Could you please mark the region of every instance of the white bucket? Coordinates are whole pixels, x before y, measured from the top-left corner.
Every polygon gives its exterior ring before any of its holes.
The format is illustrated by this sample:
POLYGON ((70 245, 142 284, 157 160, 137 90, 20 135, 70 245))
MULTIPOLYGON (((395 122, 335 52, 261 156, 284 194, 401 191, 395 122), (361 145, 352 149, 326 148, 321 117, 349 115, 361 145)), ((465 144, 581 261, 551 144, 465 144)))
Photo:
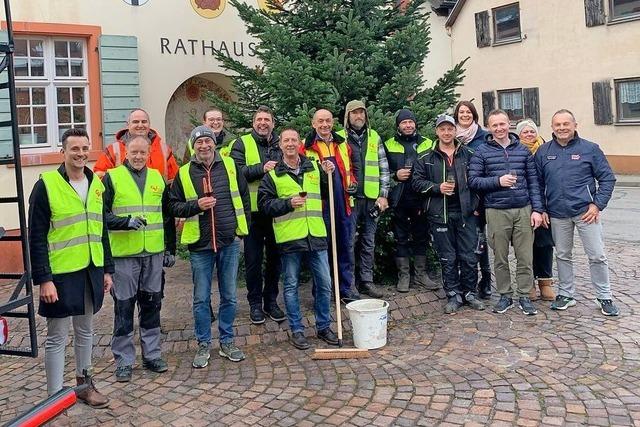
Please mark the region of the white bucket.
POLYGON ((345 306, 348 310, 353 332, 353 338, 355 347, 363 349, 375 349, 385 346, 387 341, 387 313, 389 305, 387 301, 375 299, 365 299, 353 301, 345 306))

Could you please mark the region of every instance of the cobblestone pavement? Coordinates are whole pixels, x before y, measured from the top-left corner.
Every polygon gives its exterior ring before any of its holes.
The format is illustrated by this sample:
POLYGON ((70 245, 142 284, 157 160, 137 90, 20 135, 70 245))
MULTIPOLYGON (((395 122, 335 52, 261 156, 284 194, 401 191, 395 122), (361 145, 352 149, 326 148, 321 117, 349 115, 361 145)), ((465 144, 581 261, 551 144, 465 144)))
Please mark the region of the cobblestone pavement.
MULTIPOLYGON (((588 269, 581 249, 577 249, 578 306, 561 313, 551 311, 546 304, 539 304, 539 315, 528 318, 514 308, 504 315, 466 310, 452 316, 442 315, 443 295, 418 289, 405 296, 388 294, 391 304, 388 345, 368 359, 313 361, 310 351, 297 351, 287 341, 285 326, 269 321, 263 326, 249 325, 244 289, 238 299, 240 307, 235 331, 248 359, 238 364, 217 357, 213 351, 209 367, 198 371, 191 367, 194 347, 190 303, 191 284, 188 264, 183 262, 170 271, 163 311, 164 347, 170 368, 166 374, 153 374, 136 365, 132 383, 115 383, 108 344, 112 318, 110 297, 97 319, 95 363, 98 387, 112 399, 109 409, 93 410, 80 403, 69 411, 75 425, 196 425, 280 425, 284 426, 339 425, 569 425, 640 425, 640 334, 638 330, 640 301, 637 290, 640 250, 637 244, 608 241, 608 250, 614 293, 623 315, 614 319, 602 317, 591 300, 593 293, 588 283, 588 269)), ((42 351, 37 359, 0 357, 0 423, 12 418, 46 396, 42 351)), ((72 379, 73 356, 68 352, 67 379, 72 379)), ((19 329, 14 333, 13 344, 20 344, 19 329)), ((304 304, 309 310, 311 303, 306 297, 304 304)))

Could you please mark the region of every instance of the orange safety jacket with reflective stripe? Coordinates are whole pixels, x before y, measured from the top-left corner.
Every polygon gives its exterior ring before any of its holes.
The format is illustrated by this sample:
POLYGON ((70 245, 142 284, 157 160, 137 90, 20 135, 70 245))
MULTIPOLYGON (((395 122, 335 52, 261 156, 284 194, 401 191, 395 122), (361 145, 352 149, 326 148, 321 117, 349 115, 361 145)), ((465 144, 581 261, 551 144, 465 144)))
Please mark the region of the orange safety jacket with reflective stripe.
MULTIPOLYGON (((180 169, 176 161, 170 146, 164 142, 156 131, 152 129, 150 132, 151 140, 150 154, 147 166, 160 172, 166 182, 172 182, 180 169)), ((102 178, 107 171, 121 165, 126 158, 126 146, 122 139, 126 133, 128 129, 122 129, 116 135, 116 141, 106 147, 97 160, 93 168, 95 174, 102 178)))

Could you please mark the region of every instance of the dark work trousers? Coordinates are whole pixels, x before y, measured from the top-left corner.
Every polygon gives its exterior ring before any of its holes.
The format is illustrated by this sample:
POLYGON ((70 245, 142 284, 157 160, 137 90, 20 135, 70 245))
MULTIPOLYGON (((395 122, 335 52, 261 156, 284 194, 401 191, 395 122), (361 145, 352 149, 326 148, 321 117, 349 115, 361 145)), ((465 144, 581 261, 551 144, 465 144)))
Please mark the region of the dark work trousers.
POLYGON ((244 251, 247 289, 248 289, 247 297, 250 307, 261 306, 264 302, 264 307, 268 307, 276 302, 278 294, 278 284, 281 268, 279 253, 275 241, 272 218, 266 217, 258 212, 252 212, 249 233, 244 240, 244 251), (266 263, 263 281, 263 254, 266 249, 266 263))
POLYGON ((369 211, 375 206, 375 200, 366 198, 356 198, 354 207, 352 210, 352 218, 354 221, 354 260, 356 280, 356 284, 365 283, 373 283, 373 278, 375 239, 378 218, 373 218, 369 215, 369 211))
MULTIPOLYGON (((485 243, 485 249, 482 254, 477 256, 479 265, 480 272, 491 274, 491 265, 489 259, 489 248, 487 243, 485 243)), ((486 242, 486 218, 484 214, 484 209, 481 213, 476 219, 476 225, 477 233, 484 233, 486 242)))
POLYGON ((413 256, 426 256, 428 244, 428 236, 429 228, 427 218, 422 209, 397 206, 393 210, 393 230, 396 242, 396 257, 400 258, 413 256))
MULTIPOLYGON (((338 167, 334 156, 324 158, 333 162, 336 167, 335 173, 332 173, 333 181, 334 214, 335 222, 336 241, 338 268, 339 272, 338 277, 340 293, 353 292, 354 279, 353 230, 354 224, 350 214, 347 214, 347 209, 343 184, 341 175, 338 171, 338 167)), ((323 203, 323 216, 327 230, 328 242, 328 250, 330 266, 332 266, 332 251, 329 210, 329 201, 323 203)))
POLYGON ((138 306, 138 312, 140 332, 140 339, 143 358, 149 360, 158 359, 161 355, 161 339, 160 320, 163 253, 138 257, 114 258, 115 268, 111 293, 114 300, 114 328, 111 347, 117 366, 130 366, 134 364, 136 355, 133 339, 134 313, 136 302, 138 306))
POLYGON ((478 278, 477 267, 477 257, 474 251, 477 244, 476 218, 472 216, 463 219, 461 212, 449 212, 446 224, 431 223, 431 232, 434 248, 437 253, 442 269, 442 275, 445 292, 448 298, 457 295, 464 295, 475 290, 478 278))
POLYGON ((554 276, 552 270, 553 264, 553 248, 554 244, 551 229, 540 227, 534 231, 533 262, 533 266, 534 278, 538 279, 550 279, 554 276))

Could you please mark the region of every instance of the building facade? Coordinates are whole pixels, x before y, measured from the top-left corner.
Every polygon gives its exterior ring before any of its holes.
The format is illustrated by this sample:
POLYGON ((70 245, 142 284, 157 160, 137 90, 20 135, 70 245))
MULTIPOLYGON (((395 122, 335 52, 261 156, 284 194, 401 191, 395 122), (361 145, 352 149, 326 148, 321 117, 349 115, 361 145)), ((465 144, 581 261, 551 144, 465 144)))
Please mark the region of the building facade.
POLYGON ((640 0, 520 0, 458 0, 445 25, 449 35, 452 64, 468 57, 466 78, 461 89, 461 99, 472 99, 485 118, 491 109, 499 107, 507 111, 514 122, 523 117, 533 118, 539 124, 542 136, 547 140, 551 136, 550 121, 553 113, 562 107, 571 110, 576 116, 580 135, 599 144, 618 173, 640 173, 640 0))

